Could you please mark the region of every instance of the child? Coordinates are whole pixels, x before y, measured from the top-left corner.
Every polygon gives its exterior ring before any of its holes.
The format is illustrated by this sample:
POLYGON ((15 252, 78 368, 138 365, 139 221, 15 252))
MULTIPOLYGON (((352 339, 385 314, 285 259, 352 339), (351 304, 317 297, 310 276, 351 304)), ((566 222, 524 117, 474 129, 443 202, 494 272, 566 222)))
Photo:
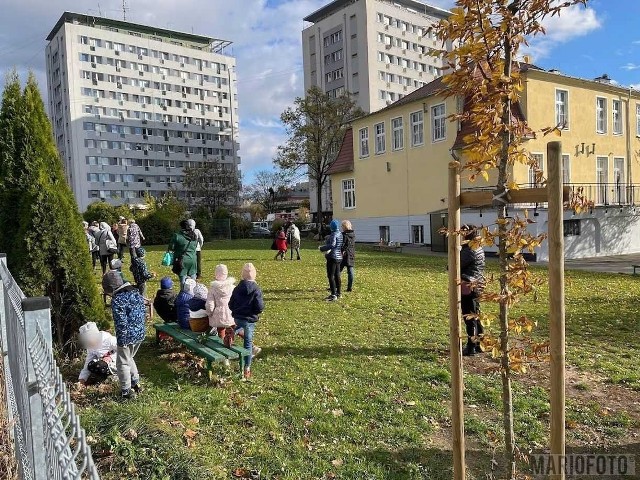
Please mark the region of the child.
POLYGON ((287 244, 286 235, 283 228, 279 230, 279 231, 276 237, 275 244, 276 249, 277 253, 274 259, 276 260, 280 259, 281 260, 285 260, 285 256, 288 248, 287 244))
POLYGON ((176 296, 175 305, 177 318, 177 322, 181 328, 190 330, 190 323, 189 325, 190 314, 189 303, 193 297, 193 291, 196 285, 195 279, 187 278, 184 282, 181 292, 176 296))
POLYGON ((117 353, 116 366, 121 388, 121 395, 123 400, 134 399, 142 390, 140 386, 138 370, 134 358, 145 337, 145 326, 146 310, 143 298, 135 287, 120 277, 113 277, 113 294, 111 305, 117 341, 117 353))
POLYGON ((140 247, 135 250, 136 256, 132 258, 132 262, 129 270, 132 272, 134 280, 139 291, 144 298, 146 294, 146 282, 155 277, 155 274, 149 271, 144 259, 146 254, 145 248, 140 247))
POLYGON ((161 279, 160 286, 161 287, 156 294, 153 304, 155 310, 162 320, 166 323, 176 322, 177 319, 175 302, 176 300, 176 294, 173 290, 173 282, 170 277, 165 277, 161 279))
POLYGON ((256 281, 256 277, 257 273, 255 267, 251 262, 244 265, 242 272, 242 280, 234 289, 229 302, 229 307, 232 313, 235 323, 235 331, 231 330, 225 337, 224 342, 228 347, 233 341, 235 332, 243 329, 244 344, 244 348, 254 353, 246 361, 243 375, 245 379, 251 378, 251 369, 250 371, 252 357, 257 355, 261 349, 253 350, 253 337, 256 323, 259 319, 259 315, 263 312, 265 306, 262 292, 256 281))
POLYGON ((110 270, 103 275, 102 284, 103 290, 105 295, 112 296, 113 292, 111 285, 119 278, 124 280, 124 278, 121 270, 122 266, 122 262, 118 259, 113 259, 109 264, 110 270))
POLYGON ((228 269, 226 265, 221 264, 216 266, 215 273, 215 280, 211 283, 206 304, 206 309, 209 316, 209 323, 211 327, 217 331, 218 336, 224 340, 225 336, 225 329, 235 325, 232 313, 229 307, 229 302, 234 289, 235 279, 232 277, 228 277, 228 269))
POLYGON ((79 384, 83 385, 92 385, 102 383, 110 376, 116 374, 116 362, 117 342, 116 338, 108 332, 99 330, 95 322, 88 322, 80 327, 79 332, 79 341, 82 347, 87 350, 84 366, 79 375, 79 384))
POLYGON ((189 302, 189 309, 193 312, 197 312, 206 309, 206 304, 208 293, 207 287, 203 284, 197 283, 193 290, 193 298, 189 302))

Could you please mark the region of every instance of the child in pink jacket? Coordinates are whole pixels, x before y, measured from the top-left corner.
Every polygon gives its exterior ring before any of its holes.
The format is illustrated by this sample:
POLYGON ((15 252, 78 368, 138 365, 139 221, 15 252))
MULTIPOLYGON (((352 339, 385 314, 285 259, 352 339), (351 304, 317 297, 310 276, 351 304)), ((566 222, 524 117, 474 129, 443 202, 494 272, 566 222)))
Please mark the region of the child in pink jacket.
POLYGON ((234 289, 235 279, 232 277, 228 277, 228 269, 226 265, 221 264, 216 266, 215 273, 215 280, 211 283, 206 304, 206 309, 209 316, 209 323, 212 329, 216 329, 218 336, 224 340, 225 330, 230 327, 234 327, 235 323, 231 311, 228 306, 231 295, 234 289))

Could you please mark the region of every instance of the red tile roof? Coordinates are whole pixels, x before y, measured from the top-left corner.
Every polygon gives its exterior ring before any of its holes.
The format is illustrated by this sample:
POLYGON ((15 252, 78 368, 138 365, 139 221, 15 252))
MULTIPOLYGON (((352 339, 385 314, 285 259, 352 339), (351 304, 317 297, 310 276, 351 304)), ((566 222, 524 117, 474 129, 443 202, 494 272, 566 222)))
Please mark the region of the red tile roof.
POLYGON ((349 128, 345 133, 340 150, 336 159, 330 168, 328 172, 329 175, 348 172, 352 172, 354 168, 353 134, 352 128, 349 128))

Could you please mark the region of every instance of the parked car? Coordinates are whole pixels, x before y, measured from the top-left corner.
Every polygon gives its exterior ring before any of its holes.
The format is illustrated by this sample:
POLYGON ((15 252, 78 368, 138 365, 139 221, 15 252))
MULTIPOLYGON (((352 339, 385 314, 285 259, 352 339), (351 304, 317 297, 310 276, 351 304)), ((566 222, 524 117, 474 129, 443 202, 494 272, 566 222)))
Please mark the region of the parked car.
POLYGON ((266 228, 258 226, 254 226, 250 232, 249 235, 250 238, 271 238, 272 234, 270 230, 266 228))

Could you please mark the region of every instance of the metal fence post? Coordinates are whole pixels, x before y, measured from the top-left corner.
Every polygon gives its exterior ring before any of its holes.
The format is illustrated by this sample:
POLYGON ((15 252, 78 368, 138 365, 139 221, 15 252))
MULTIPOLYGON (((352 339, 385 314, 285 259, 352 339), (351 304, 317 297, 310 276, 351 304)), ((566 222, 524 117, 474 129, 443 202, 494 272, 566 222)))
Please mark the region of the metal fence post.
POLYGON ((49 348, 52 346, 50 301, 49 297, 35 297, 22 299, 22 307, 24 314, 26 348, 24 355, 28 358, 27 387, 29 396, 30 414, 31 419, 32 453, 35 480, 48 480, 48 472, 44 437, 42 400, 34 367, 28 347, 36 337, 38 325, 49 348))

